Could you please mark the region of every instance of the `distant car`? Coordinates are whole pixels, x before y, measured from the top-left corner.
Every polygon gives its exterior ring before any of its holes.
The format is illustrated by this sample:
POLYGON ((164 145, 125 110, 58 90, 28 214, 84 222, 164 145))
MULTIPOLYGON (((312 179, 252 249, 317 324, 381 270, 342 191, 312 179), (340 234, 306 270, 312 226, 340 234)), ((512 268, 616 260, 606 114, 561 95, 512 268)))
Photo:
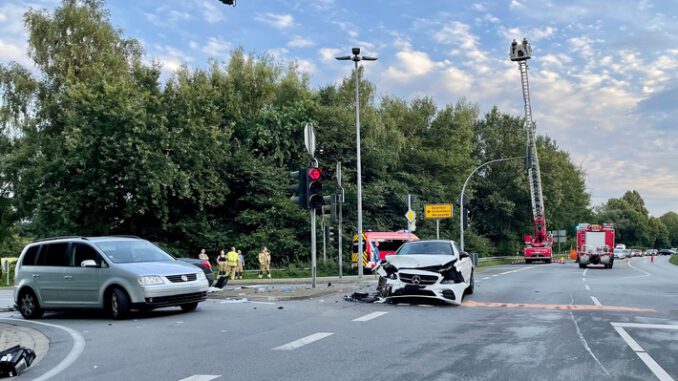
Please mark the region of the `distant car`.
POLYGON ((641 257, 642 255, 642 251, 639 249, 632 249, 631 252, 631 257, 641 257))
POLYGON ((210 286, 214 283, 214 275, 211 263, 207 260, 204 260, 192 258, 176 258, 179 260, 193 265, 202 269, 207 279, 210 286))
POLYGON ((645 255, 648 256, 654 256, 658 255, 658 250, 656 249, 648 249, 645 251, 645 255))
POLYGON ((670 249, 666 248, 664 249, 659 249, 658 252, 659 255, 672 255, 675 253, 670 249))
POLYGON ((14 301, 17 309, 26 320, 40 318, 46 310, 86 309, 104 309, 115 319, 124 319, 131 309, 146 310, 163 307, 177 306, 186 311, 194 311, 199 303, 206 300, 208 286, 205 273, 188 263, 179 261, 147 240, 128 236, 124 237, 64 237, 45 239, 27 245, 22 251, 15 272, 14 301))
POLYGON ((474 293, 474 267, 468 253, 459 251, 454 241, 448 240, 419 240, 405 243, 392 255, 386 257, 377 268, 379 279, 377 289, 378 295, 388 301, 393 301, 398 298, 425 298, 436 299, 449 304, 461 304, 464 295, 474 293))
POLYGON ((613 255, 615 259, 622 259, 626 258, 625 249, 619 248, 615 248, 613 252, 613 255))

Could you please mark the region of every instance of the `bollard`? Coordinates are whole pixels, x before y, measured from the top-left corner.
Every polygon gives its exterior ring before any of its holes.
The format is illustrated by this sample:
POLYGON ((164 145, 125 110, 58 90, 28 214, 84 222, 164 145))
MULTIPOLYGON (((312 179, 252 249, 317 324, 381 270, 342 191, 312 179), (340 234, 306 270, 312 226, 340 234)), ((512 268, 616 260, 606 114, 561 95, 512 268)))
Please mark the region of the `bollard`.
POLYGON ((652 255, 651 258, 651 263, 655 262, 654 261, 654 255, 652 255))

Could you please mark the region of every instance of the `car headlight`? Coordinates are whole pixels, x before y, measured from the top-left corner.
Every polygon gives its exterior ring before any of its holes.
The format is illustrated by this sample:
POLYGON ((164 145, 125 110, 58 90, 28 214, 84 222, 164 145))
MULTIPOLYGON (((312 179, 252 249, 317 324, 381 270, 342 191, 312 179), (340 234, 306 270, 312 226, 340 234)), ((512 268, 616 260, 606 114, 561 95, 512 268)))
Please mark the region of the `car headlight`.
POLYGON ((202 279, 206 279, 205 273, 201 271, 197 273, 197 279, 204 280, 202 279))
POLYGON ((159 276, 142 276, 138 278, 138 282, 142 285, 144 286, 155 285, 163 284, 164 280, 159 276))

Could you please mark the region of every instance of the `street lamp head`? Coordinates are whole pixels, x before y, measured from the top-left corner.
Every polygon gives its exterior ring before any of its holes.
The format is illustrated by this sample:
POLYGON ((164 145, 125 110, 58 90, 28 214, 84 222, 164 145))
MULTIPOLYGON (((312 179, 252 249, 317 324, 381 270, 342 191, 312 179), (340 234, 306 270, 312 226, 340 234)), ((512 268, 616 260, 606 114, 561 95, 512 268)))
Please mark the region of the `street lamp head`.
POLYGON ((360 48, 355 47, 353 48, 352 49, 352 53, 353 55, 357 55, 360 54, 360 48))
POLYGON ((350 56, 338 56, 340 57, 335 57, 335 59, 340 60, 351 60, 352 57, 350 56))
POLYGON ((371 61, 376 61, 377 59, 377 57, 362 56, 362 60, 371 61))

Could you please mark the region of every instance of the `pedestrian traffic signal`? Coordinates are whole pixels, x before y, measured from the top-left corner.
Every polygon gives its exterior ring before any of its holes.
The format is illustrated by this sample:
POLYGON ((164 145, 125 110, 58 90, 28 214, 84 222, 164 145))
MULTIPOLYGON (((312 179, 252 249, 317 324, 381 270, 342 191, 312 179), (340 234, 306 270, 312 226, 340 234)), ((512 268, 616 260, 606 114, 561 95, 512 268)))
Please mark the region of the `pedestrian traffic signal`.
POLYGON ((292 183, 289 188, 293 193, 292 197, 289 198, 291 200, 302 208, 308 208, 307 203, 307 197, 306 195, 307 187, 306 183, 307 177, 303 170, 288 172, 292 180, 292 183))
POLYGON ((329 234, 328 241, 330 242, 334 242, 334 234, 335 236, 334 228, 332 226, 328 226, 329 234))
POLYGON ((322 169, 317 167, 308 167, 306 173, 306 190, 307 208, 312 209, 320 209, 324 202, 322 194, 322 169))

